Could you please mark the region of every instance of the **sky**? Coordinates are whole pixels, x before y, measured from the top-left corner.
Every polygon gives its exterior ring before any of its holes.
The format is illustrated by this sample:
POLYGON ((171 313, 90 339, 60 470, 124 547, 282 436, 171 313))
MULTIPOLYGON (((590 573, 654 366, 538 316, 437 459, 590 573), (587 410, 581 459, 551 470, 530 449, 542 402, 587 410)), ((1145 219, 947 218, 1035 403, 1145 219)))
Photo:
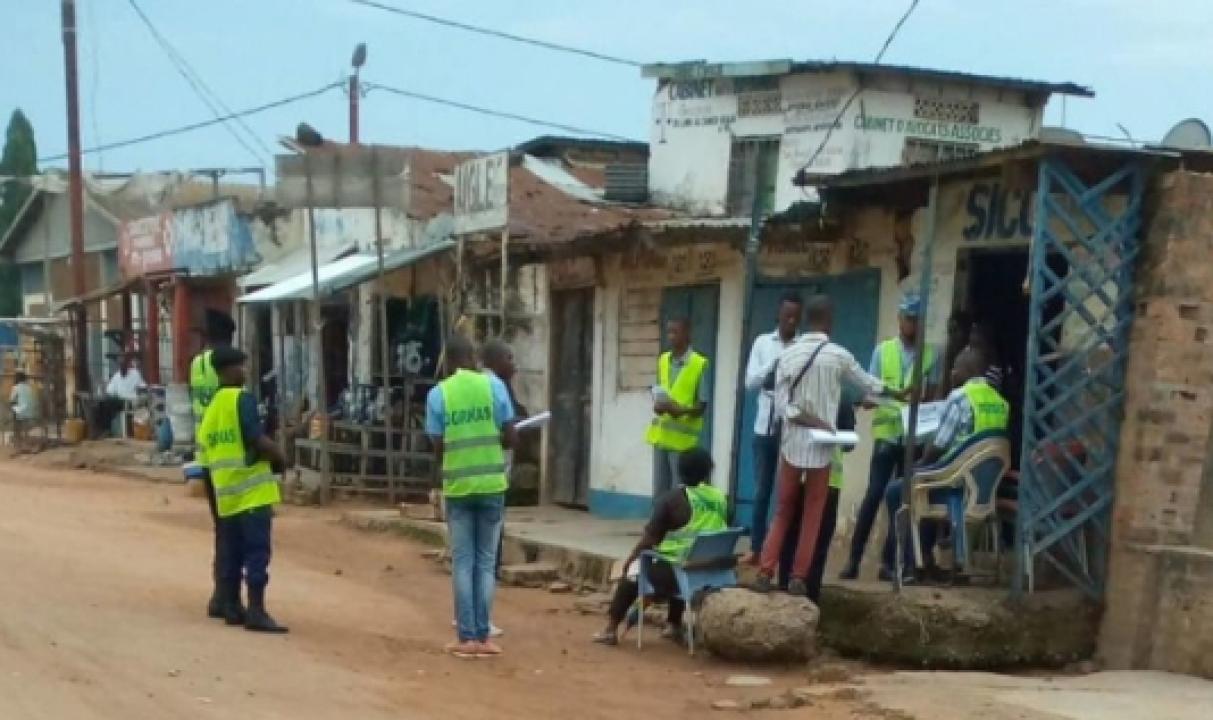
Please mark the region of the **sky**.
MULTIPOLYGON (((342 80, 357 42, 366 42, 370 53, 361 77, 368 81, 625 137, 646 139, 654 81, 643 79, 638 69, 470 34, 338 0, 136 0, 161 33, 230 109, 242 110, 342 80)), ((1157 140, 1180 119, 1198 117, 1213 125, 1213 2, 1205 0, 923 0, 889 48, 884 62, 977 73, 1080 83, 1096 90, 1095 99, 1052 100, 1045 122, 1099 135, 1157 140)), ((900 0, 382 0, 401 7, 644 62, 707 59, 713 61, 780 58, 871 60, 910 2, 900 0)), ((79 0, 81 128, 85 147, 126 139, 211 118, 212 114, 176 70, 126 0, 79 0)), ((0 116, 21 107, 34 124, 40 158, 66 150, 64 72, 58 1, 0 0, 6 39, 5 61, 0 62, 0 116)), ((492 151, 553 131, 373 91, 362 100, 362 142, 492 151)), ((256 142, 247 150, 220 125, 182 135, 86 156, 85 168, 109 172, 273 165, 270 155, 256 142)), ((278 139, 304 120, 330 138, 347 137, 347 99, 336 88, 320 96, 245 119, 270 152, 279 152, 278 139)))

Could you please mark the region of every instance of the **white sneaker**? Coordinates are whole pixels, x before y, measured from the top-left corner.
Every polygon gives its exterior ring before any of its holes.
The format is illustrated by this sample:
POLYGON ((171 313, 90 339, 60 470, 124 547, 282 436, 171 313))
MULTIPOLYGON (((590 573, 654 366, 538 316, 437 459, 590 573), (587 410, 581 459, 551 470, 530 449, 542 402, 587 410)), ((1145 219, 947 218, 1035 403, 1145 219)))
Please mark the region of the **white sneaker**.
MULTIPOLYGON (((504 630, 494 624, 490 624, 490 637, 495 638, 502 637, 504 634, 504 630)), ((457 627, 457 620, 452 620, 451 625, 453 627, 457 627)))

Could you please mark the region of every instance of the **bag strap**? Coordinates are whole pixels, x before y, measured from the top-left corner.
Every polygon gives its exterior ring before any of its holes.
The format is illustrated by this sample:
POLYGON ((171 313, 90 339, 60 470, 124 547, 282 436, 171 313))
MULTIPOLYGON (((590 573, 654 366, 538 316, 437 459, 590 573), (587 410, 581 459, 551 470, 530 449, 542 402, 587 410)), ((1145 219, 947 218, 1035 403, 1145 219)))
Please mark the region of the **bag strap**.
POLYGON ((820 353, 828 343, 828 340, 821 343, 818 347, 812 354, 809 359, 793 381, 789 388, 789 399, 791 394, 797 387, 807 372, 811 367, 820 353))

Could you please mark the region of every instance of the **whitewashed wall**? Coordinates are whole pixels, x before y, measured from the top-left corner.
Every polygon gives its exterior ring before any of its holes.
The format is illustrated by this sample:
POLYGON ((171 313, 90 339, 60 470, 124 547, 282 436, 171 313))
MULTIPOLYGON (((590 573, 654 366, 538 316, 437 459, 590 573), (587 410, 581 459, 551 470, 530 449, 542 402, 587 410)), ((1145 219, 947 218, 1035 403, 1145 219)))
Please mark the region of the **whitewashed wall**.
POLYGON ((900 165, 906 138, 975 143, 983 150, 1013 145, 1038 134, 1042 109, 1030 107, 1023 93, 970 85, 894 78, 865 78, 865 87, 830 133, 830 126, 859 81, 848 73, 799 73, 778 78, 778 101, 770 91, 734 92, 734 80, 702 80, 659 84, 653 99, 650 143, 649 182, 654 202, 706 215, 725 215, 731 145, 735 138, 780 138, 776 210, 783 209, 806 195, 790 179, 813 158, 829 132, 829 141, 812 162, 812 173, 836 173, 860 167, 900 165), (915 97, 979 101, 979 120, 977 124, 925 122, 914 118, 915 97))

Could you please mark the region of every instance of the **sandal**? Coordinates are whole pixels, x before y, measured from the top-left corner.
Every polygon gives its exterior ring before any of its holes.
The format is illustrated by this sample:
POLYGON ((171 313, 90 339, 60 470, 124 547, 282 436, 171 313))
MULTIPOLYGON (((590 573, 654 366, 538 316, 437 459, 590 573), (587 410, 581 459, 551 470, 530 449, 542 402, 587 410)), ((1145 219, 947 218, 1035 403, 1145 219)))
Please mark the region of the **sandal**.
POLYGON ((592 636, 592 642, 608 646, 616 646, 618 643, 618 637, 615 632, 601 631, 592 636))

